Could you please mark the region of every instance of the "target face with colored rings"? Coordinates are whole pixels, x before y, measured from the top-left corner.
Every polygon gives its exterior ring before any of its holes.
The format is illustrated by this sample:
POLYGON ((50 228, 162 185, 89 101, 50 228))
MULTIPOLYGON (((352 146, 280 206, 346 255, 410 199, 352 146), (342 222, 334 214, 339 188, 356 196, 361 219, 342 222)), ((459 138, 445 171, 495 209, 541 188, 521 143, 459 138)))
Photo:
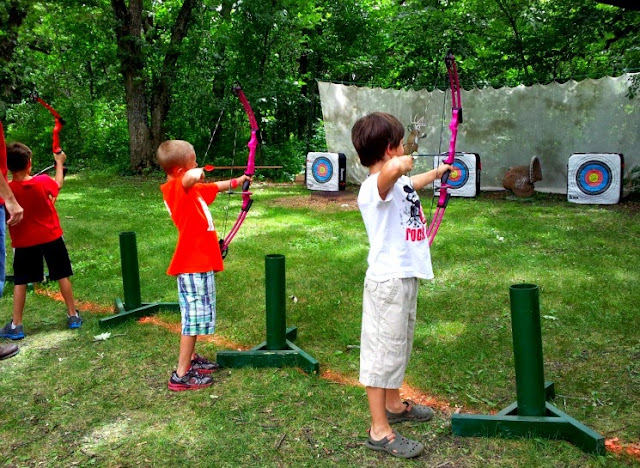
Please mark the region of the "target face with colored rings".
POLYGON ((469 168, 465 162, 456 158, 452 165, 453 169, 451 170, 449 175, 448 182, 452 189, 460 188, 464 186, 467 182, 469 178, 469 168))
POLYGON ((581 165, 576 173, 576 183, 579 189, 584 193, 588 195, 597 195, 603 193, 611 186, 612 180, 612 176, 610 168, 604 163, 599 161, 592 160, 586 162, 581 165))
POLYGON ((319 157, 312 163, 312 175, 315 180, 319 183, 325 183, 331 180, 333 173, 333 166, 331 161, 326 157, 319 157))

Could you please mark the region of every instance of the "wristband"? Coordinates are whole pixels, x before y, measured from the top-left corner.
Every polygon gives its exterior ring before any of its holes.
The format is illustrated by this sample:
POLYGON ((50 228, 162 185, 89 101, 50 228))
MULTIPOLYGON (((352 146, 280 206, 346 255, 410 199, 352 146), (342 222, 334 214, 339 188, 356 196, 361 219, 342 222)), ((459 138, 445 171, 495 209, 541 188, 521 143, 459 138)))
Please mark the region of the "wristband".
POLYGON ((238 185, 238 181, 236 179, 232 179, 230 183, 230 187, 233 189, 235 189, 238 185))

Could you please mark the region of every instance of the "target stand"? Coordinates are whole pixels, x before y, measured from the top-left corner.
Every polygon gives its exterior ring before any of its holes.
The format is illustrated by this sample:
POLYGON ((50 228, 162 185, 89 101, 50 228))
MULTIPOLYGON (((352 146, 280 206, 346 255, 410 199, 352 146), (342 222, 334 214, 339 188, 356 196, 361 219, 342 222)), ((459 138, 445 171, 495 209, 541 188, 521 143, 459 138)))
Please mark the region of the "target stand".
POLYGON ((307 189, 314 191, 331 192, 335 193, 346 190, 346 156, 342 153, 314 152, 309 152, 307 155, 305 176, 307 189))
POLYGON ((554 383, 544 381, 542 345, 539 304, 539 287, 533 284, 517 284, 510 286, 511 317, 517 401, 493 415, 482 415, 457 413, 452 415, 451 424, 453 434, 460 436, 488 437, 499 436, 508 438, 521 437, 542 437, 552 439, 561 439, 571 442, 586 452, 598 455, 605 455, 605 440, 603 436, 566 414, 547 401, 555 397, 554 383))
MULTIPOLYGON (((480 191, 480 179, 481 165, 480 156, 475 153, 456 152, 453 164, 453 169, 451 171, 447 182, 450 186, 448 190, 451 196, 476 198, 480 191)), ((435 170, 444 160, 447 156, 447 153, 443 153, 434 157, 433 166, 435 170)), ((441 181, 437 178, 434 182, 434 195, 439 196, 441 181)))
POLYGON ((319 362, 292 342, 297 336, 297 327, 286 328, 285 260, 284 255, 272 254, 265 257, 266 314, 266 341, 247 351, 218 351, 216 358, 221 367, 231 368, 252 367, 298 367, 310 374, 319 375, 319 362))
POLYGON ((119 237, 124 297, 124 302, 119 298, 115 298, 115 306, 116 314, 99 320, 100 327, 105 327, 118 324, 130 319, 148 316, 161 310, 176 311, 180 310, 178 303, 167 302, 165 303, 143 303, 141 299, 139 270, 136 239, 136 232, 121 232, 119 237))
POLYGON ((618 204, 622 196, 624 160, 623 155, 615 153, 577 153, 571 155, 568 161, 567 170, 568 179, 567 184, 567 198, 569 202, 581 204, 618 204))

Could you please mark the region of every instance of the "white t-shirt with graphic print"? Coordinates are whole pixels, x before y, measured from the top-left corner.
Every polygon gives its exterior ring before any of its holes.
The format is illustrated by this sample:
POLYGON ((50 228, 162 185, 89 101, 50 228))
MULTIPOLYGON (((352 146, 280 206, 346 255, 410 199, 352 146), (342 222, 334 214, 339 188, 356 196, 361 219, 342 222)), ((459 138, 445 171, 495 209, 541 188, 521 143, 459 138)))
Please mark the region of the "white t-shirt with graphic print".
POLYGON ((417 194, 412 185, 409 177, 401 175, 387 195, 385 200, 380 199, 377 183, 380 173, 370 175, 362 184, 358 196, 358 205, 361 212, 368 236, 370 246, 366 276, 375 281, 384 281, 394 278, 404 278, 415 277, 423 279, 433 279, 433 275, 427 231, 427 223, 417 194))

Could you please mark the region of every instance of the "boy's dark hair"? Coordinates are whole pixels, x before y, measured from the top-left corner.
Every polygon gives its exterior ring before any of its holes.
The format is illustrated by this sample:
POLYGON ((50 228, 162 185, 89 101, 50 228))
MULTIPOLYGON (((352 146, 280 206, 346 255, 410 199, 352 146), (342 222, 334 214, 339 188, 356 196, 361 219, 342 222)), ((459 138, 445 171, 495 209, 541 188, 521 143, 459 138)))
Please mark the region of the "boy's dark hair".
POLYGON ((351 135, 353 144, 357 152, 361 162, 365 167, 369 167, 382 159, 386 150, 390 146, 395 147, 402 142, 404 135, 404 127, 400 121, 391 114, 380 112, 374 112, 358 119, 352 128, 351 135))
POLYGON ((32 152, 30 148, 22 143, 15 142, 9 144, 6 146, 7 152, 7 168, 12 172, 18 172, 26 169, 32 157, 32 152))

